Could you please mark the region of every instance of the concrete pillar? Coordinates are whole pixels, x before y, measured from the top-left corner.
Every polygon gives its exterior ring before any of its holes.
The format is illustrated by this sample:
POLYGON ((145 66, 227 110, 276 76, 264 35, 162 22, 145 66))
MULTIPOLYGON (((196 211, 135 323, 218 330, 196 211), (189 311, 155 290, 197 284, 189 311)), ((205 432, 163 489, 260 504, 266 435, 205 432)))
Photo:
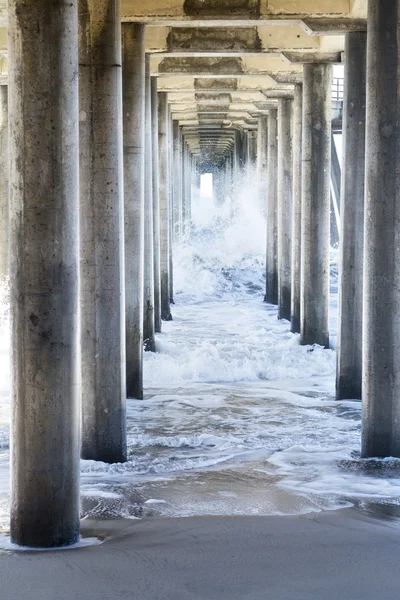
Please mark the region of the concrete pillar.
POLYGON ((10 243, 13 250, 10 254, 11 320, 12 342, 11 457, 11 541, 22 546, 39 547, 55 547, 71 545, 79 541, 80 395, 79 289, 79 214, 78 46, 77 0, 55 4, 49 0, 10 0, 8 4, 8 40, 10 119, 10 243))
POLYGON ((340 258, 339 277, 339 300, 337 354, 336 396, 339 400, 349 398, 361 399, 362 363, 362 322, 364 215, 365 142, 366 96, 366 51, 367 37, 366 33, 350 33, 346 35, 345 52, 345 91, 343 111, 343 145, 344 167, 342 175, 341 208, 340 258))
POLYGON ((143 285, 144 263, 144 182, 145 132, 144 128, 145 118, 145 60, 144 25, 135 23, 124 23, 122 27, 123 67, 122 71, 123 85, 123 167, 124 171, 125 279, 126 369, 127 397, 143 399, 143 302, 144 292, 143 285))
POLYGON ((258 117, 257 146, 257 184, 259 204, 262 214, 266 215, 267 210, 268 170, 268 116, 258 117))
POLYGON ((169 248, 170 242, 170 163, 168 150, 168 146, 170 142, 170 134, 168 105, 166 92, 158 92, 159 138, 159 187, 160 209, 160 262, 161 284, 161 314, 162 320, 168 321, 172 320, 170 305, 170 293, 169 276, 170 254, 169 248))
POLYGON ((79 0, 79 45, 80 129, 80 221, 81 243, 81 333, 82 365, 82 458, 109 462, 120 462, 126 460, 126 409, 124 299, 123 164, 122 145, 121 62, 121 28, 118 0, 79 0))
POLYGON ((303 93, 302 204, 301 285, 301 344, 318 344, 329 348, 329 331, 328 326, 329 296, 330 201, 331 122, 332 66, 328 64, 304 64, 303 93))
POLYGON ((277 212, 278 198, 278 115, 277 109, 270 109, 268 117, 268 166, 267 170, 268 176, 267 199, 267 238, 266 261, 266 290, 265 301, 271 304, 278 305, 278 227, 277 222, 278 216, 277 212))
POLYGON ((160 214, 159 183, 158 128, 158 106, 157 77, 151 77, 152 129, 152 158, 153 196, 153 243, 154 265, 154 310, 155 330, 156 334, 161 332, 161 296, 160 273, 160 214))
POLYGON ((154 263, 153 240, 153 188, 152 165, 152 134, 151 111, 151 87, 150 64, 150 55, 147 54, 145 60, 145 102, 146 106, 145 111, 145 195, 144 218, 144 313, 143 336, 145 350, 155 352, 155 332, 154 309, 154 263))
POLYGON ((0 284, 5 284, 8 278, 8 259, 9 253, 8 249, 9 237, 9 213, 8 190, 8 86, 2 85, 0 87, 0 284))
POLYGON ((182 137, 179 125, 179 121, 174 121, 173 124, 173 224, 174 240, 179 241, 182 236, 182 137))
POLYGON ((174 304, 173 277, 173 256, 174 234, 173 200, 174 188, 173 152, 173 124, 171 106, 168 104, 168 137, 169 141, 168 146, 169 185, 169 241, 170 239, 169 248, 169 286, 170 304, 174 304))
POLYGON ((291 333, 300 333, 300 315, 301 293, 301 204, 302 198, 301 194, 302 174, 302 98, 303 91, 302 84, 296 84, 294 90, 293 113, 293 194, 292 217, 292 244, 291 275, 291 333))
POLYGON ((278 318, 291 320, 291 256, 292 250, 291 246, 292 230, 292 182, 293 170, 292 147, 292 108, 293 103, 291 99, 280 99, 278 111, 278 138, 279 142, 278 149, 278 318))
MULTIPOLYGON (((188 233, 187 232, 189 216, 190 211, 189 207, 190 203, 190 186, 191 188, 190 179, 191 175, 190 164, 190 156, 189 149, 187 143, 183 143, 183 174, 184 188, 182 202, 182 214, 183 226, 184 234, 188 233)), ((223 193, 222 192, 220 187, 219 194, 223 193)))
POLYGON ((400 173, 399 169, 400 151, 400 105, 399 84, 400 50, 398 31, 400 23, 400 0, 369 2, 367 49, 367 95, 366 146, 364 277, 363 338, 363 402, 362 457, 400 457, 400 348, 399 344, 400 308, 399 296, 400 282, 400 173))

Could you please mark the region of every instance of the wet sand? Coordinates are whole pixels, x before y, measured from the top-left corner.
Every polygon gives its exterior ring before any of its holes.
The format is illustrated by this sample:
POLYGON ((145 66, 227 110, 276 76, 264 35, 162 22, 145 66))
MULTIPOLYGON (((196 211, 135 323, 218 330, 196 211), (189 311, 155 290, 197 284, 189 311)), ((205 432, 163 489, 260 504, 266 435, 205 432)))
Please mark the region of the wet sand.
POLYGON ((160 518, 131 521, 126 520, 82 522, 84 535, 95 535, 105 540, 101 545, 78 549, 52 552, 1 552, 0 557, 0 600, 116 600, 120 599, 155 600, 371 600, 397 600, 400 592, 400 528, 398 523, 366 517, 354 510, 346 509, 294 517, 197 517, 172 519, 160 518))

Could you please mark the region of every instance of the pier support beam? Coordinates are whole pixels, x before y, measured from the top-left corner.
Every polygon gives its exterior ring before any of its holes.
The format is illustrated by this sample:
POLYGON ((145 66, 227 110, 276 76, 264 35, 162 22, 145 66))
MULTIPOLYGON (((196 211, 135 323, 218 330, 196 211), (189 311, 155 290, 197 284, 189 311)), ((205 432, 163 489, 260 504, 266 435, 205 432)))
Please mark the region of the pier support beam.
POLYGON ((160 256, 161 290, 161 316, 162 320, 168 321, 172 320, 170 305, 170 285, 169 281, 170 249, 170 162, 168 146, 170 142, 170 122, 166 92, 158 92, 159 102, 158 106, 159 112, 159 182, 160 214, 160 256))
POLYGON ((81 269, 82 424, 82 458, 109 462, 120 462, 126 460, 126 411, 124 302, 123 205, 122 111, 121 94, 121 28, 119 0, 79 0, 79 32, 80 138, 80 199, 81 269))
POLYGON ((329 325, 328 321, 329 307, 330 193, 331 129, 331 108, 332 66, 328 64, 313 63, 304 65, 303 92, 302 206, 301 283, 301 344, 317 344, 329 348, 329 325))
POLYGON ((145 109, 145 56, 144 25, 137 23, 124 23, 122 26, 123 52, 123 124, 124 211, 125 253, 125 312, 126 334, 126 377, 128 398, 143 399, 143 319, 144 309, 143 305, 144 293, 144 213, 145 109))
POLYGON ((399 84, 400 50, 398 31, 400 26, 400 0, 369 2, 368 16, 367 69, 366 171, 365 186, 364 298, 363 319, 363 406, 362 457, 400 457, 400 304, 399 300, 400 278, 400 173, 399 169, 400 153, 400 107, 399 84))
POLYGON ((0 284, 5 284, 8 278, 8 260, 9 252, 8 248, 9 242, 9 207, 8 184, 8 158, 9 154, 8 145, 8 86, 0 85, 0 284))
POLYGON ((182 151, 182 136, 178 121, 173 121, 173 223, 174 241, 179 241, 182 236, 182 198, 183 182, 182 178, 183 174, 182 159, 183 154, 182 151))
POLYGON ((155 330, 156 334, 161 332, 161 296, 160 273, 160 211, 159 188, 159 159, 158 136, 158 90, 157 92, 158 83, 156 77, 151 77, 151 100, 152 139, 152 167, 153 189, 153 241, 154 263, 154 310, 155 330))
POLYGON ((345 57, 345 91, 343 113, 343 143, 344 169, 342 175, 340 226, 339 296, 336 395, 337 399, 361 399, 362 367, 362 334, 364 211, 365 144, 366 94, 366 55, 367 33, 350 33, 346 34, 345 57))
POLYGON ((291 294, 292 222, 292 182, 293 170, 292 147, 292 113, 293 103, 291 99, 280 99, 278 111, 278 138, 279 142, 278 149, 278 295, 278 318, 291 320, 291 294))
POLYGON ((31 547, 55 547, 71 545, 79 541, 80 393, 79 285, 79 173, 77 0, 55 3, 48 0, 10 0, 8 4, 9 27, 8 31, 10 115, 10 240, 12 249, 10 270, 12 351, 11 478, 11 539, 13 543, 31 547))
POLYGON ((302 84, 296 84, 294 92, 293 111, 293 194, 292 217, 292 247, 291 270, 291 333, 300 333, 300 314, 301 292, 301 204, 302 198, 301 194, 302 172, 302 84))
POLYGON ((267 200, 267 238, 266 261, 266 290, 265 301, 271 304, 278 305, 278 299, 278 228, 277 223, 278 215, 277 211, 278 197, 278 187, 277 189, 278 176, 277 172, 278 168, 278 113, 277 109, 270 109, 268 117, 268 177, 267 200))
POLYGON ((150 64, 150 55, 147 53, 145 61, 145 168, 145 194, 144 217, 144 326, 143 337, 145 350, 155 352, 155 342, 154 303, 154 258, 153 239, 154 235, 153 228, 153 189, 152 166, 152 135, 151 112, 151 87, 150 64))
POLYGON ((258 117, 257 148, 256 157, 257 155, 257 178, 258 204, 263 215, 266 215, 267 210, 268 170, 268 116, 258 117))

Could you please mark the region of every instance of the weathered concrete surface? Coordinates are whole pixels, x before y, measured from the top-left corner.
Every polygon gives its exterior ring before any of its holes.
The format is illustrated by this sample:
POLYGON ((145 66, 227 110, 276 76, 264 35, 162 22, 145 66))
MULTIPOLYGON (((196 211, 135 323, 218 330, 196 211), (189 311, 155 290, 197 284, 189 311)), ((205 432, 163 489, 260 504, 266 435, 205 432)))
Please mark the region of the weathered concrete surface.
POLYGON ((145 194, 144 217, 144 313, 143 336, 144 346, 145 350, 155 352, 155 336, 154 303, 154 250, 153 199, 152 149, 151 97, 151 93, 150 60, 147 54, 145 60, 145 170, 145 194))
POLYGON ((173 121, 173 179, 174 183, 173 188, 173 225, 174 241, 180 241, 182 234, 182 196, 183 186, 182 171, 183 167, 182 158, 182 138, 180 126, 178 121, 173 121))
POLYGON ((144 202, 145 128, 145 69, 144 26, 140 24, 122 24, 123 48, 123 135, 124 157, 124 219, 125 241, 125 287, 126 358, 127 397, 141 399, 143 395, 143 362, 144 268, 144 202))
POLYGON ((258 118, 257 143, 257 185, 259 205, 263 214, 267 215, 267 201, 268 179, 268 116, 264 116, 258 118))
POLYGON ((302 96, 303 92, 301 84, 296 84, 293 105, 293 192, 292 215, 292 247, 291 270, 291 333, 300 333, 300 315, 301 293, 301 205, 302 197, 301 193, 302 177, 302 96))
POLYGON ((78 29, 76 0, 54 6, 50 0, 38 0, 33 3, 22 0, 11 0, 9 4, 10 186, 11 300, 12 362, 11 479, 11 538, 16 544, 35 547, 52 547, 74 544, 79 538, 80 396, 79 283, 79 141, 78 118, 78 29))
POLYGON ((288 99, 280 99, 278 111, 278 181, 277 185, 278 195, 278 289, 278 318, 291 320, 291 271, 292 249, 292 188, 293 166, 292 152, 293 120, 292 116, 293 102, 288 99))
POLYGON ((0 87, 0 283, 5 282, 8 277, 8 269, 9 251, 8 247, 9 241, 9 214, 8 179, 8 86, 2 85, 0 87))
POLYGON ((161 288, 161 319, 167 321, 172 320, 170 305, 170 286, 169 282, 170 268, 170 179, 170 163, 168 147, 170 140, 170 128, 167 97, 166 92, 159 92, 158 97, 158 114, 159 136, 159 186, 160 208, 160 266, 161 288))
POLYGON ((272 304, 278 305, 278 226, 277 222, 278 216, 277 212, 278 202, 278 110, 273 109, 269 111, 268 122, 268 179, 267 202, 267 240, 266 263, 266 290, 265 301, 272 304))
POLYGON ((301 284, 301 344, 318 344, 329 348, 329 304, 330 194, 331 124, 331 102, 332 66, 325 64, 306 64, 304 68, 303 99, 302 199, 302 229, 301 284))
POLYGON ((346 34, 346 43, 345 89, 343 118, 343 165, 340 216, 341 222, 340 245, 338 334, 337 341, 337 362, 336 395, 337 399, 356 398, 361 400, 362 382, 362 326, 363 290, 364 213, 365 145, 366 95, 366 54, 367 34, 362 32, 346 34))
POLYGON ((400 281, 400 174, 399 170, 400 148, 400 114, 399 81, 400 52, 398 32, 400 21, 400 0, 394 0, 389 3, 381 0, 369 4, 369 28, 367 46, 367 98, 366 149, 365 210, 363 339, 363 376, 362 380, 363 404, 362 456, 400 457, 400 349, 399 343, 400 309, 399 297, 400 281))
POLYGON ((123 167, 122 144, 122 108, 120 99, 121 81, 121 46, 119 0, 79 0, 79 11, 80 165, 81 294, 82 406, 82 454, 83 458, 111 462, 120 462, 126 459, 126 410, 124 300, 123 167))
POLYGON ((7 600, 26 598, 33 600, 68 600, 72 597, 94 600, 137 597, 143 600, 199 600, 263 600, 270 597, 276 600, 336 600, 340 598, 355 600, 393 600, 397 597, 400 580, 398 565, 400 554, 397 530, 386 523, 360 519, 343 511, 330 511, 302 517, 198 517, 97 523, 88 533, 97 532, 108 539, 101 545, 67 552, 17 553, 0 556, 0 576, 2 580, 2 592, 7 600))
POLYGON ((159 160, 158 137, 158 101, 157 78, 153 77, 151 80, 151 105, 152 131, 152 153, 153 199, 153 242, 154 246, 153 250, 154 256, 154 310, 155 330, 156 334, 161 332, 161 294, 160 271, 160 209, 159 186, 159 160))

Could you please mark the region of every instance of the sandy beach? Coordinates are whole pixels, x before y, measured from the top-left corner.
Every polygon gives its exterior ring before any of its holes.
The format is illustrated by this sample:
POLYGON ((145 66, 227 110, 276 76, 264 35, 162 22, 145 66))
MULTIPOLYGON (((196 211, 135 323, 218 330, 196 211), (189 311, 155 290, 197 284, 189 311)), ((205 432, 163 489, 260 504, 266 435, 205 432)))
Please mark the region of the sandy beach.
POLYGON ((95 535, 104 539, 103 544, 85 548, 51 552, 2 552, 0 559, 1 598, 5 600, 69 600, 73 599, 96 600, 136 599, 141 600, 306 600, 394 600, 398 598, 400 586, 400 530, 397 524, 365 517, 352 510, 343 510, 296 517, 211 517, 83 522, 83 535, 95 535))

